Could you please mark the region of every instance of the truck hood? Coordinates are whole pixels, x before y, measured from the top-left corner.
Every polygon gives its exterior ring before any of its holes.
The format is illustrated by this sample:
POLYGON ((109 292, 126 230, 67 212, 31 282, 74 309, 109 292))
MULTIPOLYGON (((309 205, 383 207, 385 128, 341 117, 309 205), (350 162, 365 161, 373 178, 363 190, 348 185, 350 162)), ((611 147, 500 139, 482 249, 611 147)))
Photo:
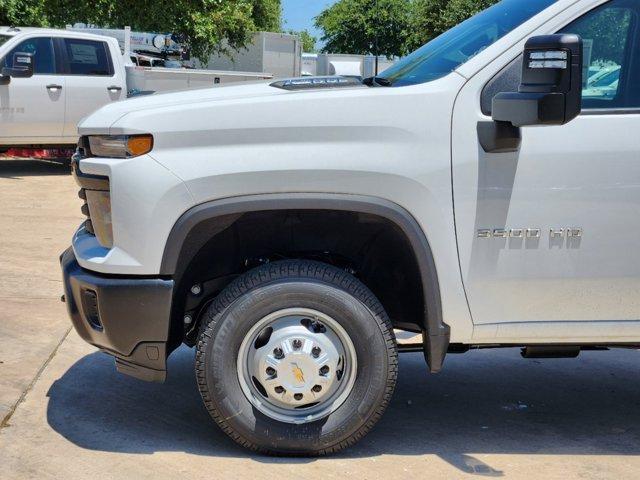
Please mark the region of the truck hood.
POLYGON ((112 125, 127 114, 152 109, 179 106, 185 106, 196 103, 213 102, 223 100, 231 100, 237 98, 249 98, 283 94, 288 92, 270 86, 270 83, 261 81, 242 84, 203 89, 199 89, 140 96, 106 105, 80 121, 78 128, 80 135, 91 134, 109 134, 109 130, 112 125))
POLYGON ((212 88, 181 91, 140 96, 106 105, 81 121, 78 127, 79 135, 94 134, 113 134, 111 127, 122 118, 130 113, 146 111, 156 109, 165 109, 174 107, 185 108, 195 104, 201 105, 213 102, 254 99, 271 97, 281 95, 288 95, 325 90, 351 88, 367 88, 352 80, 335 81, 337 77, 324 83, 320 82, 320 77, 289 79, 277 81, 260 81, 212 88))

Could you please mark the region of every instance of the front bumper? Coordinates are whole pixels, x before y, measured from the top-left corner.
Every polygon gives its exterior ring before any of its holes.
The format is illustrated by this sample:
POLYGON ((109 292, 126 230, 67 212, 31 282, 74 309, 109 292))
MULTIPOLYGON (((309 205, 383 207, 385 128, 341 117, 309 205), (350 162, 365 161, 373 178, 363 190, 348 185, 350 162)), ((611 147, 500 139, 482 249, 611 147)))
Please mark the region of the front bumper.
POLYGON ((166 377, 167 344, 169 333, 172 295, 174 284, 173 280, 127 276, 111 276, 93 273, 80 267, 70 247, 60 258, 63 274, 65 297, 68 313, 77 332, 84 340, 115 357, 117 370, 143 380, 162 382, 166 377))

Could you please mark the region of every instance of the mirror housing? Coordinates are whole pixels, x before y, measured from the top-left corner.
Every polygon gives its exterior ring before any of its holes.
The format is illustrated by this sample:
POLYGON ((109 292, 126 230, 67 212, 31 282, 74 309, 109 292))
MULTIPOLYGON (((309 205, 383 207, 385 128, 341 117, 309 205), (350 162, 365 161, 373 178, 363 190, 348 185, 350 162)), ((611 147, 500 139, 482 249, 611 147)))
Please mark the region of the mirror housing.
POLYGON ((25 78, 33 77, 34 72, 34 53, 16 52, 13 56, 13 67, 2 67, 2 77, 25 78))
POLYGON ((521 84, 517 92, 501 92, 493 98, 492 117, 495 122, 507 122, 516 127, 532 125, 564 125, 580 115, 582 99, 583 55, 582 40, 580 36, 572 34, 556 34, 532 37, 525 43, 521 84))

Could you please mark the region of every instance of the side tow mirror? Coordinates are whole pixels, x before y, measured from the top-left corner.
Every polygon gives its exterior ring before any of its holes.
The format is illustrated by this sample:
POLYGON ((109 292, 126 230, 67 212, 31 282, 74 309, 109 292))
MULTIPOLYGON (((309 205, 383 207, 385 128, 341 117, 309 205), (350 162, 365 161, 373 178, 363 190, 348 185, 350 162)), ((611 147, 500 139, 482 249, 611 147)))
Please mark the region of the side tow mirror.
POLYGON ((532 125, 563 125, 576 118, 581 112, 583 77, 583 43, 580 36, 572 34, 558 34, 532 37, 526 42, 524 51, 522 77, 518 92, 502 92, 493 97, 492 114, 493 120, 497 122, 507 122, 516 127, 532 125))
POLYGON ((34 54, 32 53, 16 52, 13 56, 13 67, 6 67, 2 68, 2 77, 25 78, 33 77, 34 72, 34 54))

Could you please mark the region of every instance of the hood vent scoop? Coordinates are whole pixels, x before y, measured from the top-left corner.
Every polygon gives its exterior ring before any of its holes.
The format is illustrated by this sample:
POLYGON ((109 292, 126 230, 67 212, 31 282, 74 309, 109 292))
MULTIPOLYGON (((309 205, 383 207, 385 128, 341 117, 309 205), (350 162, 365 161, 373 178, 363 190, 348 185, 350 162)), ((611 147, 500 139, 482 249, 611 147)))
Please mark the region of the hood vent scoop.
POLYGON ((364 87, 361 80, 352 77, 330 76, 324 77, 304 77, 281 80, 271 83, 270 86, 286 90, 294 91, 320 89, 324 89, 364 87))

